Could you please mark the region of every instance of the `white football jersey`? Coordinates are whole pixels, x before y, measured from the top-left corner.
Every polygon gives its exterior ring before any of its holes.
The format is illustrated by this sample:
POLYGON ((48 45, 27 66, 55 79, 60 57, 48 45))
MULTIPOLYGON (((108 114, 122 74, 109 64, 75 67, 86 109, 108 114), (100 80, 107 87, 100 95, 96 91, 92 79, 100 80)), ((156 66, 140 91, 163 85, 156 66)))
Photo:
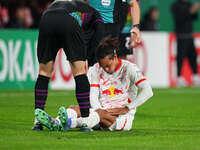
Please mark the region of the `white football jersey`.
POLYGON ((110 74, 104 71, 105 70, 101 67, 100 67, 98 63, 91 67, 88 72, 88 76, 90 83, 91 88, 96 88, 100 89, 97 91, 100 93, 93 93, 91 94, 96 94, 97 97, 102 109, 119 108, 124 107, 129 103, 135 99, 137 95, 137 88, 136 86, 143 81, 146 80, 141 72, 136 65, 128 61, 119 59, 119 64, 114 73, 110 74))

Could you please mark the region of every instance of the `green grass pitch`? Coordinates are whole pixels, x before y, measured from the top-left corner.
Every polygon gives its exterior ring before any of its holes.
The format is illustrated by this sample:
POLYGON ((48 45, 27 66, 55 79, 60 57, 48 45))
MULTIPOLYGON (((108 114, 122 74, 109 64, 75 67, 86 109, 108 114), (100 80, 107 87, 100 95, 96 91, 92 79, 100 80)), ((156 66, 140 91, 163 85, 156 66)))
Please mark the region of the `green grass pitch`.
MULTIPOLYGON (((150 100, 140 107, 138 108, 133 125, 133 129, 129 132, 124 132, 118 131, 113 132, 105 131, 96 131, 88 133, 82 133, 77 129, 67 132, 51 132, 46 129, 42 131, 32 131, 31 128, 33 124, 34 114, 34 98, 33 91, 0 91, 0 150, 42 150, 40 149, 49 150, 53 150, 57 149, 66 150, 200 150, 200 88, 173 88, 171 89, 154 89, 154 96, 150 100)), ((74 91, 49 91, 49 95, 46 106, 46 110, 51 116, 56 116, 58 108, 62 105, 68 106, 72 104, 77 104, 74 95, 74 91)))

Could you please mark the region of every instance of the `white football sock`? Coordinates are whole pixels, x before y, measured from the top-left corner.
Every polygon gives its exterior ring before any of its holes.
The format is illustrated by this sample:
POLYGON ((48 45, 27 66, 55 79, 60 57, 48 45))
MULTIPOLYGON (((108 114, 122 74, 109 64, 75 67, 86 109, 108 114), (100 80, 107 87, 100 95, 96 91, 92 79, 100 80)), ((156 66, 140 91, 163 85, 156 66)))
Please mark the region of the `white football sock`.
POLYGON ((60 125, 61 123, 60 118, 59 120, 59 116, 58 116, 55 118, 56 124, 60 125))
POLYGON ((100 118, 97 112, 91 112, 89 116, 90 117, 81 118, 83 117, 78 118, 77 121, 77 126, 82 126, 82 124, 88 124, 86 125, 90 128, 92 128, 100 122, 100 118))
POLYGON ((79 125, 77 120, 79 119, 77 118, 72 118, 71 121, 72 119, 71 128, 79 128, 81 126, 79 125))
POLYGON ((67 111, 68 118, 72 118, 70 119, 74 118, 77 118, 77 112, 74 110, 70 108, 68 108, 67 111))

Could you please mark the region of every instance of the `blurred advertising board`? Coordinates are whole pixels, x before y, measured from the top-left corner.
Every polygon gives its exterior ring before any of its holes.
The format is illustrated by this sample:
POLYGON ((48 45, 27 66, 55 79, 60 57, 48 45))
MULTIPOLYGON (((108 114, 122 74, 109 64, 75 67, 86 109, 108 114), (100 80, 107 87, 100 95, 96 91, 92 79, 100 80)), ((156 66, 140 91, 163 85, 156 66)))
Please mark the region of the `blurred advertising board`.
MULTIPOLYGON (((37 77, 38 71, 37 50, 37 44, 38 32, 35 30, 0 30, 0 90, 15 90, 34 89, 35 81, 37 77)), ((176 86, 176 42, 174 33, 158 32, 146 32, 142 34, 142 42, 137 48, 133 49, 133 55, 127 55, 128 60, 137 64, 150 82, 153 87, 172 87, 176 86)), ((71 70, 69 64, 66 60, 66 57, 61 49, 58 53, 55 63, 53 75, 49 87, 52 89, 74 89, 74 85, 75 86, 71 70)), ((192 73, 189 65, 186 59, 185 61, 184 59, 183 74, 189 84, 191 85, 191 77, 192 73)), ((198 54, 198 66, 200 72, 200 34, 196 32, 195 36, 195 42, 198 54)))
POLYGON ((38 63, 36 57, 37 33, 38 34, 36 31, 27 30, 0 30, 0 90, 21 89, 32 89, 34 86, 35 81, 37 76, 38 68, 38 63))
MULTIPOLYGON (((176 38, 175 34, 171 33, 169 35, 169 50, 168 48, 169 56, 169 75, 170 87, 175 87, 176 85, 177 75, 176 58, 177 54, 176 49, 176 38)), ((182 71, 181 69, 181 74, 185 79, 188 85, 191 86, 193 85, 192 81, 192 77, 191 79, 193 73, 191 68, 189 64, 189 62, 187 58, 185 58, 183 62, 182 71)), ((198 73, 200 76, 200 33, 195 33, 194 36, 194 41, 197 53, 197 61, 198 73)))

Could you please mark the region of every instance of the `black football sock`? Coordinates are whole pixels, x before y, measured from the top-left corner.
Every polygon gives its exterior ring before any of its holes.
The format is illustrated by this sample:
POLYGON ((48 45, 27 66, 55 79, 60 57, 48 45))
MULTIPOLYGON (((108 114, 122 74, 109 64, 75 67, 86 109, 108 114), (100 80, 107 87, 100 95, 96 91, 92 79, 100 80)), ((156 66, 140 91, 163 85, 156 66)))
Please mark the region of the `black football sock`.
POLYGON ((35 109, 38 108, 42 109, 43 110, 44 110, 46 102, 46 101, 48 94, 48 86, 49 80, 50 78, 45 76, 39 75, 36 82, 35 87, 35 109))
POLYGON ((75 79, 76 89, 76 97, 80 108, 81 116, 83 117, 87 117, 89 116, 90 100, 89 101, 90 93, 90 85, 87 77, 84 73, 84 75, 79 75, 74 78, 75 79))

